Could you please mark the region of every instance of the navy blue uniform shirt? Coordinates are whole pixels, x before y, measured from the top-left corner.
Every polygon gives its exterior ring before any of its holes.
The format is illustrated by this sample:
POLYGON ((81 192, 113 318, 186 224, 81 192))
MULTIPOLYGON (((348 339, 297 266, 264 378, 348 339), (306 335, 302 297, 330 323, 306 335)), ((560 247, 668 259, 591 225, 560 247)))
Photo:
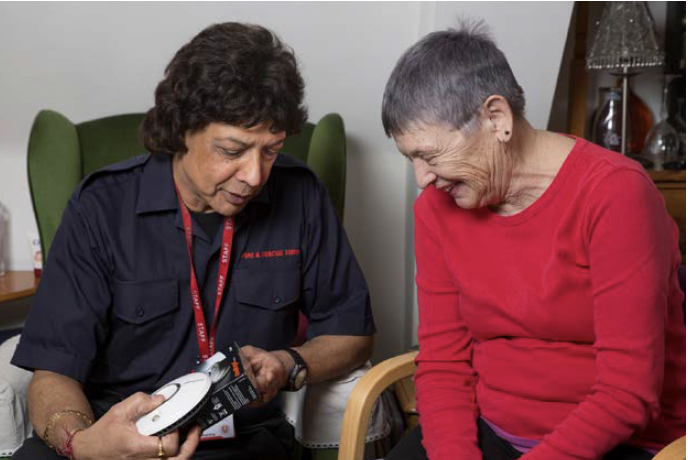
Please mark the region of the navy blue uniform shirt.
MULTIPOLYGON (((57 372, 82 382, 87 396, 95 400, 103 391, 125 397, 139 390, 150 393, 172 379, 192 371, 198 356, 198 344, 190 293, 190 268, 182 221, 172 175, 171 157, 144 155, 109 167, 86 178, 68 203, 19 344, 11 362, 19 367, 57 372)), ((233 341, 273 351, 291 346, 296 336, 299 309, 308 317, 308 339, 321 335, 371 335, 375 332, 367 285, 325 189, 312 172, 297 160, 280 153, 264 188, 236 217, 228 286, 225 290, 217 326, 216 350, 220 351, 233 341)), ((208 331, 213 320, 221 231, 209 236, 197 223, 193 227, 194 264, 205 310, 208 331)))

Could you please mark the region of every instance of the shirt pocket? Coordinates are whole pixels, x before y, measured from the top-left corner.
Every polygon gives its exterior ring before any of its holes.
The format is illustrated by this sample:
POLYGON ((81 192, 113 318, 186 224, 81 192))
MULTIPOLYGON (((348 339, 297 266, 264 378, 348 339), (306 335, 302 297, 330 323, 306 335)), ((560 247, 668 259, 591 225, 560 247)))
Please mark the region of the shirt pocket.
POLYGON ((299 308, 301 301, 301 275, 299 270, 238 270, 234 273, 232 283, 236 308, 232 312, 233 337, 240 343, 250 344, 269 350, 284 348, 293 344, 297 329, 299 308))
POLYGON ((178 282, 172 278, 164 280, 157 280, 133 282, 114 281, 113 301, 114 313, 121 321, 135 325, 142 325, 148 322, 172 313, 179 308, 178 297, 178 282))
POLYGON ((139 369, 149 369, 152 362, 157 362, 169 354, 176 346, 174 338, 180 334, 177 328, 181 326, 178 316, 179 309, 178 282, 173 279, 128 282, 115 281, 113 284, 112 315, 110 336, 107 347, 103 352, 102 357, 108 364, 116 368, 139 369))
POLYGON ((300 299, 301 283, 301 273, 297 270, 237 270, 234 276, 234 284, 237 302, 266 310, 276 311, 286 309, 296 303, 300 299))

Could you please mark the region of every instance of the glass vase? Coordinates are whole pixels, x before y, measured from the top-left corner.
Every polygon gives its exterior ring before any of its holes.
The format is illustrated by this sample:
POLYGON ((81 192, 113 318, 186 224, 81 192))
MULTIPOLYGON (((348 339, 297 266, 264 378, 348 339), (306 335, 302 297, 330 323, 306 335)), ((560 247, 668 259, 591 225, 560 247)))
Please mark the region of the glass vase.
MULTIPOLYGON (((599 95, 600 105, 593 118, 592 131, 593 142, 613 151, 621 152, 622 146, 623 93, 621 87, 604 87, 599 89, 599 95)), ((628 114, 626 132, 626 155, 638 156, 642 153, 646 137, 653 124, 651 111, 643 101, 629 89, 628 100, 628 114)))
POLYGON ((622 141, 622 92, 621 88, 615 87, 605 87, 599 89, 599 95, 600 105, 596 112, 592 128, 592 132, 593 142, 607 149, 621 153, 622 141))
POLYGON ((665 165, 677 163, 681 147, 681 140, 678 131, 671 125, 667 111, 667 105, 668 85, 664 86, 663 96, 661 110, 661 120, 656 124, 652 128, 648 134, 643 151, 643 157, 652 162, 652 168, 655 170, 661 170, 665 169, 665 165))

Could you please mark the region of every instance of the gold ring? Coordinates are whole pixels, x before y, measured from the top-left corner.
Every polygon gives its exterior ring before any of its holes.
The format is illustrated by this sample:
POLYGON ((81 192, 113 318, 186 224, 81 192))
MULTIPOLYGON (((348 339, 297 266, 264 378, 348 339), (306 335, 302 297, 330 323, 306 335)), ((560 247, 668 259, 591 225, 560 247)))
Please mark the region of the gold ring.
POLYGON ((163 447, 163 442, 162 437, 159 437, 158 440, 158 450, 157 457, 159 458, 163 458, 167 457, 163 447))

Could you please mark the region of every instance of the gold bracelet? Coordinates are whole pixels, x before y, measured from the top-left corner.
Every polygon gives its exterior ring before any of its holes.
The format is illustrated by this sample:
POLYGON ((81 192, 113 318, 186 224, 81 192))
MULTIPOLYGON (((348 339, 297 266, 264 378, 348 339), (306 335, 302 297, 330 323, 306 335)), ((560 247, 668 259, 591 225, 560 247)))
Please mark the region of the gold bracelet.
POLYGON ((90 417, 83 413, 77 410, 69 409, 59 411, 52 414, 48 420, 45 428, 43 437, 45 442, 49 448, 54 450, 56 448, 49 442, 49 437, 50 431, 58 420, 62 417, 66 415, 75 415, 83 419, 87 423, 87 427, 93 424, 93 422, 90 417))

